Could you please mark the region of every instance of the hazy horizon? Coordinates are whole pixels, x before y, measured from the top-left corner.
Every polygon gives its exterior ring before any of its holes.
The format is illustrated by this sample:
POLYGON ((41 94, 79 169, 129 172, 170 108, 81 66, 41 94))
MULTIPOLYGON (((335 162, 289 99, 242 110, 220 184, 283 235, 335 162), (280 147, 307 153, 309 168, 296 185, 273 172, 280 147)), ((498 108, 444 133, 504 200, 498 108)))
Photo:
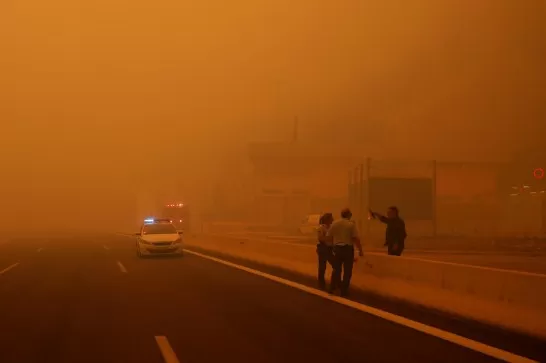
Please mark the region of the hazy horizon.
POLYGON ((301 139, 323 142, 375 142, 403 153, 417 147, 429 153, 511 153, 542 141, 546 133, 546 22, 546 3, 540 0, 516 1, 361 1, 248 1, 145 1, 6 0, 0 5, 1 93, 0 115, 3 125, 0 148, 4 167, 2 197, 7 225, 27 217, 37 227, 61 225, 56 217, 75 207, 79 213, 68 213, 67 220, 113 220, 131 208, 112 208, 108 204, 131 204, 136 189, 167 187, 200 200, 209 192, 223 157, 254 141, 279 141, 291 139, 293 117, 299 116, 301 139), (169 173, 158 178, 156 170, 169 173))

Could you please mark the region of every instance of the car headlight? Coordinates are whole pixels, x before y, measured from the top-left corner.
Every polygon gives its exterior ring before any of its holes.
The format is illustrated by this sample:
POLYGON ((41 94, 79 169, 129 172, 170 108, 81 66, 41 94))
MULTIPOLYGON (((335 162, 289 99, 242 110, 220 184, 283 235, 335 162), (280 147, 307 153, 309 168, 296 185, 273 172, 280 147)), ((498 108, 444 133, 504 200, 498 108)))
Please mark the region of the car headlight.
POLYGON ((180 236, 178 239, 173 242, 173 244, 180 244, 182 242, 182 238, 180 236))
POLYGON ((152 243, 144 240, 142 238, 139 242, 146 245, 152 245, 152 243))

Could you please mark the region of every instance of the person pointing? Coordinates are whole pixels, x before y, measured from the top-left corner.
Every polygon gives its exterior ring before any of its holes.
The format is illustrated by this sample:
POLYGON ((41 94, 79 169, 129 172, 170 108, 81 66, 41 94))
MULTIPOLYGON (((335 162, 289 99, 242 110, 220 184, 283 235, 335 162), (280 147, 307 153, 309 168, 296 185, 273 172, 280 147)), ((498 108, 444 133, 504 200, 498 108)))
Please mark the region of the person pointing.
POLYGON ((390 206, 387 211, 387 216, 384 216, 378 213, 374 212, 370 209, 370 215, 373 219, 377 219, 386 225, 385 240, 385 246, 387 246, 388 254, 394 256, 401 256, 405 246, 405 240, 407 237, 406 229, 404 220, 400 216, 399 209, 395 206, 390 206))

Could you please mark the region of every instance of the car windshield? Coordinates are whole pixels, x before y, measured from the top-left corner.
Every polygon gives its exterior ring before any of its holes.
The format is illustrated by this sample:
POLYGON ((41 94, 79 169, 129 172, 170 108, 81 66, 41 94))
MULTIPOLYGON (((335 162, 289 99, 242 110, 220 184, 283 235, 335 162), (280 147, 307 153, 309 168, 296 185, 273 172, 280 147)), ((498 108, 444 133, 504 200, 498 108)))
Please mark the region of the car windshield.
POLYGON ((173 225, 165 223, 166 224, 152 224, 144 226, 142 233, 145 235, 156 234, 173 234, 178 233, 176 229, 173 225))

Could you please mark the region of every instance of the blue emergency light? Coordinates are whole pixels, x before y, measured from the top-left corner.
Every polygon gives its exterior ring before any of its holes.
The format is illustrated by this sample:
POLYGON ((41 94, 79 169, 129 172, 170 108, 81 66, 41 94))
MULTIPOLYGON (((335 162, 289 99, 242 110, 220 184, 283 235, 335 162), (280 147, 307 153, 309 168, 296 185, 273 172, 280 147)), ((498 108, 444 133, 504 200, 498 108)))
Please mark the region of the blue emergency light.
POLYGON ((166 223, 171 223, 173 222, 169 219, 163 218, 148 218, 144 220, 144 223, 147 224, 166 223))

